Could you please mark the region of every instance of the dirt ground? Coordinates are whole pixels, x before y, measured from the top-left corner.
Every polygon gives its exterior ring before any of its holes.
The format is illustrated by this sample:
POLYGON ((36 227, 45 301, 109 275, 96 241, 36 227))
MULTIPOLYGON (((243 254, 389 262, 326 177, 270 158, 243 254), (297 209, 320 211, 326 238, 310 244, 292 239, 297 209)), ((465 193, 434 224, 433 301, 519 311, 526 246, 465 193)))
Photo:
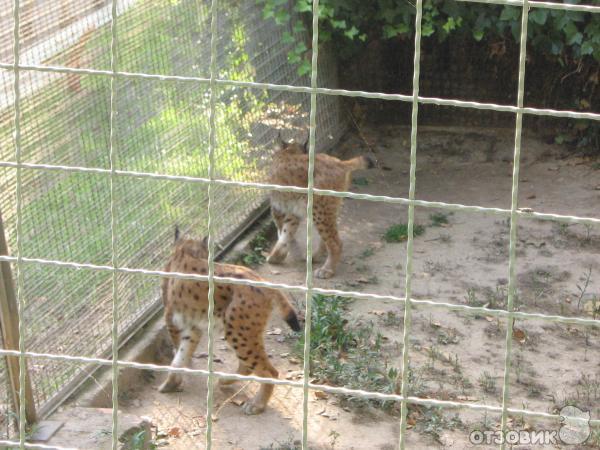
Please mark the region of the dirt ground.
MULTIPOLYGON (((417 207, 416 223, 424 227, 424 233, 414 239, 413 298, 500 309, 506 307, 509 229, 507 218, 490 214, 449 212, 417 207)), ((505 349, 506 321, 482 314, 477 315, 436 307, 414 306, 410 342, 411 390, 420 396, 471 403, 501 405, 505 349)), ((516 320, 513 338, 510 407, 555 413, 566 404, 573 404, 600 420, 600 327, 572 326, 539 320, 516 320)), ((521 311, 593 318, 600 305, 600 229, 524 219, 519 222, 517 255, 518 293, 516 308, 521 311)), ((506 208, 510 208, 513 140, 512 130, 422 128, 419 133, 416 195, 417 199, 506 208)), ((319 287, 404 296, 406 244, 386 242, 381 238, 390 226, 408 221, 406 206, 364 201, 346 200, 339 220, 344 247, 343 260, 334 279, 315 281, 319 287)), ((524 135, 520 178, 519 205, 536 211, 597 217, 600 200, 600 166, 597 161, 569 155, 563 147, 543 143, 538 137, 524 135)), ((293 449, 302 435, 302 391, 294 388, 277 387, 267 410, 260 416, 244 417, 239 404, 256 387, 251 385, 234 397, 216 389, 215 449, 293 449)), ((156 391, 164 375, 148 375, 147 382, 121 396, 123 412, 151 417, 158 430, 158 445, 176 449, 203 448, 205 436, 206 379, 187 376, 182 393, 161 394, 156 391)), ((316 449, 393 449, 399 444, 399 416, 373 407, 352 408, 335 396, 310 393, 309 444, 316 449)), ((499 416, 466 409, 437 411, 421 407, 410 407, 407 448, 498 448, 468 443, 470 430, 498 429, 499 416)), ((409 128, 381 127, 364 129, 362 134, 372 145, 382 168, 355 173, 352 191, 406 198, 409 187, 409 128)), ((347 309, 349 325, 371 322, 384 339, 380 356, 399 369, 401 363, 404 304, 391 301, 356 300, 347 309)), ((275 313, 265 343, 282 378, 301 380, 301 361, 292 355, 293 340, 284 324, 275 313)), ((271 281, 292 284, 304 284, 304 261, 287 261, 282 266, 260 265, 256 270, 271 281)), ((216 369, 233 371, 237 365, 233 353, 221 339, 216 344, 216 369)), ((534 418, 512 417, 510 427, 524 430, 559 429, 560 423, 544 423, 534 418)), ((359 153, 363 145, 357 135, 349 134, 337 150, 345 158, 359 153)), ((193 360, 196 368, 206 367, 205 340, 193 360)), ((600 432, 596 431, 582 448, 600 448, 600 432)))

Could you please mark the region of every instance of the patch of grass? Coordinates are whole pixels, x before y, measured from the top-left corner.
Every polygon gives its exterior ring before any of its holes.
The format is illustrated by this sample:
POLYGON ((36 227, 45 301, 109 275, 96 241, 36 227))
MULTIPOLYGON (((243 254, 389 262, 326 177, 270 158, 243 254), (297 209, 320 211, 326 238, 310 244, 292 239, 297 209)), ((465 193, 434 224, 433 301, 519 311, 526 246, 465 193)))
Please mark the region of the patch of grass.
POLYGON ((384 317, 383 318, 383 325, 389 327, 395 327, 399 326, 403 323, 403 319, 400 315, 393 311, 388 311, 384 317))
POLYGON ((353 177, 352 183, 357 186, 365 186, 369 185, 369 180, 365 177, 355 177, 354 179, 353 177))
POLYGON ((458 414, 454 414, 452 417, 448 418, 440 407, 425 407, 423 417, 420 417, 417 421, 417 430, 422 433, 430 436, 437 442, 441 442, 442 432, 444 430, 452 430, 463 426, 458 414))
MULTIPOLYGON (((389 243, 402 242, 406 240, 408 236, 408 224, 396 224, 389 227, 386 231, 383 237, 385 241, 389 243)), ((425 227, 421 225, 414 225, 413 230, 414 236, 418 236, 422 235, 425 231, 425 227)))
POLYGON ((481 375, 478 380, 479 385, 485 393, 490 394, 495 394, 497 390, 496 382, 493 376, 486 371, 484 371, 481 375))
POLYGON ((258 450, 301 450, 301 444, 299 441, 295 440, 291 437, 283 442, 277 441, 266 446, 260 446, 258 450))
POLYGON ((360 254, 361 258, 367 258, 371 256, 375 253, 375 251, 372 247, 368 247, 360 254))
POLYGON ((264 230, 262 230, 255 235, 255 237, 248 243, 249 251, 241 255, 239 259, 241 263, 247 266, 253 267, 264 263, 266 259, 263 253, 267 250, 269 245, 269 241, 264 230))
POLYGON ((448 215, 443 213, 434 213, 429 216, 429 217, 431 221, 431 226, 435 227, 439 227, 448 224, 448 215))
MULTIPOLYGON (((372 322, 356 321, 348 320, 347 307, 352 300, 342 297, 314 295, 312 299, 311 348, 310 376, 318 379, 320 383, 385 393, 399 393, 399 370, 387 360, 383 346, 384 337, 375 330, 372 322)), ((347 396, 339 396, 345 404, 363 406, 369 404, 393 413, 399 406, 396 402, 381 400, 372 400, 347 396)), ((295 352, 301 357, 304 341, 302 336, 298 342, 295 352)), ((390 359, 396 362, 396 358, 390 359)))

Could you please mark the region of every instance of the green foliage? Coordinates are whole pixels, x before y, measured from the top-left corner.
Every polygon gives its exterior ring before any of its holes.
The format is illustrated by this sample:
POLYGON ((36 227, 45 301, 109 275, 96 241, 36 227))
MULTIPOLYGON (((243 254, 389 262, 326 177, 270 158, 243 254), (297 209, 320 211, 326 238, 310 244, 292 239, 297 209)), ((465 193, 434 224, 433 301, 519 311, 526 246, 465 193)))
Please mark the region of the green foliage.
POLYGON ((431 226, 435 227, 439 227, 448 224, 448 215, 443 213, 434 213, 429 216, 431 221, 431 226))
MULTIPOLYGON (((365 42, 381 39, 408 39, 414 31, 415 7, 411 2, 397 2, 390 0, 375 0, 366 2, 361 0, 321 0, 319 6, 320 42, 333 40, 343 56, 347 56, 362 48, 365 42)), ((450 35, 459 33, 469 35, 478 42, 486 38, 505 38, 511 36, 518 42, 520 34, 521 8, 512 6, 474 4, 447 0, 426 0, 423 5, 422 32, 423 37, 436 36, 439 42, 443 41, 450 35)), ((529 12, 528 39, 535 51, 565 63, 570 60, 580 60, 589 56, 600 62, 600 17, 596 14, 586 14, 582 12, 535 8, 529 12)), ((263 17, 275 20, 277 24, 288 28, 284 37, 284 42, 298 44, 290 53, 290 62, 297 64, 304 72, 307 59, 307 47, 303 40, 309 27, 302 21, 296 20, 292 25, 287 0, 256 0, 263 8, 263 17)), ((294 8, 309 24, 312 13, 312 0, 293 0, 294 8)), ((578 4, 581 0, 568 0, 569 4, 578 4)))
MULTIPOLYGON (((311 350, 310 372, 312 377, 316 377, 320 383, 356 389, 362 389, 384 393, 397 393, 399 370, 387 363, 383 346, 383 336, 375 331, 372 322, 352 321, 348 320, 347 306, 352 302, 349 298, 314 295, 312 299, 311 350)), ((371 404, 387 410, 393 410, 395 402, 342 396, 343 400, 357 406, 371 404)), ((301 356, 305 338, 301 337, 297 344, 296 352, 301 356)))
MULTIPOLYGON (((533 8, 529 10, 528 33, 528 61, 556 63, 564 71, 555 77, 554 85, 563 87, 564 78, 579 73, 578 90, 562 96, 563 107, 586 111, 591 110, 592 98, 600 82, 598 70, 594 70, 600 60, 600 14, 555 9, 533 8), (570 96, 574 104, 568 105, 570 96)), ((321 43, 331 41, 343 63, 365 50, 370 42, 397 40, 412 46, 416 10, 413 2, 388 0, 320 0, 319 5, 319 39, 321 43)), ((474 40, 488 46, 490 57, 501 58, 511 41, 515 44, 520 40, 522 7, 484 4, 451 0, 425 0, 423 4, 422 37, 443 42, 450 37, 474 40)), ((289 12, 289 2, 281 0, 256 0, 263 8, 264 17, 274 19, 280 26, 285 27, 284 41, 292 47, 288 55, 289 62, 297 66, 299 75, 310 74, 310 49, 307 37, 311 30, 312 0, 293 0, 291 4, 302 20, 293 19, 289 12)), ((557 136, 557 142, 589 148, 600 148, 600 125, 591 121, 580 121, 557 136)), ((580 4, 583 0, 561 0, 569 4, 580 4)), ((553 91, 548 88, 545 95, 553 91)))
MULTIPOLYGON (((389 227, 386 231, 383 237, 385 241, 389 243, 400 242, 405 241, 408 237, 408 224, 396 224, 389 227)), ((413 230, 413 236, 419 236, 425 232, 425 228, 421 225, 414 225, 413 230)))
POLYGON ((265 234, 264 230, 257 234, 248 244, 250 251, 245 253, 240 256, 240 262, 247 266, 253 267, 264 263, 266 259, 262 252, 267 251, 269 245, 269 241, 265 234))

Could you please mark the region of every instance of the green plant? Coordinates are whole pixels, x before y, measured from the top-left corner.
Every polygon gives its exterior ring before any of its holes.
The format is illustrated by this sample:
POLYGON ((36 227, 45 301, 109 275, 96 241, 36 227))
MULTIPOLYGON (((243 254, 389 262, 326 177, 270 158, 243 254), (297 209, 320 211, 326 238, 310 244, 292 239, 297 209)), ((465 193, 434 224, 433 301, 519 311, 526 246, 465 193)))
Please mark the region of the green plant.
POLYGON ((448 429, 453 430, 463 425, 457 413, 450 418, 445 415, 441 407, 431 407, 427 406, 424 410, 423 418, 418 421, 418 431, 425 434, 429 435, 438 442, 441 442, 441 431, 444 429, 448 429))
MULTIPOLYGON (((389 243, 398 242, 402 242, 408 238, 408 224, 396 224, 389 227, 386 231, 383 237, 385 241, 389 243)), ((425 232, 425 228, 421 225, 414 225, 413 230, 414 236, 420 236, 425 232)))
MULTIPOLYGON (((372 322, 352 321, 348 320, 347 307, 351 300, 343 297, 314 295, 312 301, 310 375, 323 383, 355 389, 361 389, 385 393, 399 393, 399 370, 387 360, 383 347, 383 336, 375 331, 372 322)), ((358 406, 370 404, 391 412, 395 410, 396 403, 388 400, 370 400, 357 397, 340 395, 343 402, 358 406)), ((298 340, 295 351, 300 358, 303 354, 304 337, 298 340)))
POLYGON ((429 216, 429 217, 431 221, 431 226, 435 227, 439 227, 448 224, 448 215, 447 215, 443 213, 434 213, 429 216))
POLYGON ((256 266, 264 263, 266 259, 263 253, 268 249, 269 244, 269 240, 266 236, 265 230, 261 230, 261 231, 254 236, 254 237, 248 244, 249 251, 240 255, 239 259, 241 263, 247 266, 256 266))
POLYGON ((352 183, 357 186, 366 186, 369 184, 369 180, 365 177, 355 177, 354 179, 353 177, 352 183))
POLYGON ((496 382, 493 376, 486 371, 484 371, 477 381, 479 385, 485 393, 490 394, 495 394, 497 389, 496 382))
MULTIPOLYGON (((534 61, 555 63, 562 68, 552 79, 552 88, 560 88, 568 77, 578 74, 580 88, 568 93, 561 101, 571 108, 589 111, 597 96, 598 76, 597 64, 600 60, 600 15, 576 11, 536 8, 529 11, 528 36, 528 56, 534 61)), ((387 0, 320 0, 318 10, 320 43, 332 42, 343 63, 367 49, 370 43, 380 41, 396 41, 410 45, 413 39, 416 8, 411 1, 398 2, 387 0)), ((431 39, 443 42, 450 38, 480 42, 488 47, 491 58, 500 58, 509 46, 516 50, 520 35, 521 7, 505 5, 475 4, 451 0, 424 0, 421 27, 424 40, 431 39)), ((282 41, 289 46, 288 61, 297 66, 300 76, 310 73, 311 43, 309 39, 313 0, 256 0, 263 8, 263 18, 272 20, 285 29, 282 41)), ((574 143, 583 147, 600 148, 600 124, 595 121, 581 121, 571 124, 557 135, 557 143, 574 143)), ((565 0, 566 3, 579 4, 581 0, 565 0)))
POLYGON ((383 318, 383 322, 384 326, 391 327, 395 327, 400 326, 403 322, 403 318, 395 312, 393 311, 387 311, 387 312, 383 318))

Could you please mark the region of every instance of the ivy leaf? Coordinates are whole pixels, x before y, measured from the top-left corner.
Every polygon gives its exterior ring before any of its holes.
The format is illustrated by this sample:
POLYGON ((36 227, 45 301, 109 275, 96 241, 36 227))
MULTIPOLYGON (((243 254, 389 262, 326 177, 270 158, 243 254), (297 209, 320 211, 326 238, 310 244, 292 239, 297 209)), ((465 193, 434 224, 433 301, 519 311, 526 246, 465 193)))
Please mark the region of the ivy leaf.
POLYGON ((422 27, 422 31, 421 34, 426 37, 430 36, 434 33, 434 29, 432 24, 430 23, 424 23, 422 27))
POLYGON ((301 56, 295 52, 293 51, 289 51, 287 55, 288 62, 289 62, 292 64, 296 64, 300 63, 301 59, 301 56))
POLYGON ((559 55, 561 54, 563 49, 563 45, 562 41, 557 40, 553 40, 551 43, 551 53, 555 55, 559 55))
POLYGON ((536 9, 529 14, 529 16, 533 22, 539 25, 544 25, 546 22, 548 15, 548 10, 542 9, 536 9))
POLYGON ((304 0, 299 0, 296 2, 295 11, 302 13, 305 12, 311 12, 312 10, 312 6, 308 1, 304 0))
POLYGON ((306 59, 302 61, 302 62, 298 68, 297 71, 300 76, 303 76, 311 72, 311 65, 306 59))
POLYGON ((484 31, 480 29, 474 29, 472 35, 473 33, 473 38, 478 42, 482 40, 484 36, 484 31))
POLYGON ((300 33, 306 30, 306 29, 303 22, 299 20, 294 23, 293 30, 294 33, 300 33))
POLYGON ((360 41, 365 42, 367 38, 367 34, 365 33, 363 33, 358 36, 359 40, 362 40, 360 41))
POLYGON ((516 7, 509 6, 505 6, 502 11, 500 15, 500 20, 505 21, 512 21, 517 20, 520 16, 520 9, 516 7))
POLYGON ((282 39, 282 43, 286 44, 290 44, 295 42, 295 40, 291 33, 290 33, 287 31, 283 33, 282 39))
POLYGON ((300 54, 304 53, 307 49, 307 47, 305 43, 303 42, 299 42, 294 49, 294 52, 298 54, 300 54))
POLYGON ((345 20, 337 20, 331 19, 330 22, 333 28, 336 29, 343 29, 347 27, 346 22, 345 20))
POLYGON ((593 53, 594 49, 592 44, 589 40, 584 42, 581 45, 581 54, 584 55, 589 55, 593 53))
POLYGON ((566 37, 566 41, 568 45, 572 45, 574 43, 581 43, 583 36, 579 31, 577 27, 574 22, 568 22, 563 29, 563 31, 566 37))
POLYGON ((288 22, 290 18, 290 15, 287 10, 283 9, 280 9, 275 15, 275 21, 278 25, 282 25, 288 22))
POLYGON ((383 28, 383 34, 385 38, 389 39, 395 37, 397 34, 397 32, 394 26, 386 24, 383 28))
POLYGON ((348 37, 348 38, 352 40, 359 34, 359 30, 353 25, 350 29, 344 32, 344 35, 348 37))

